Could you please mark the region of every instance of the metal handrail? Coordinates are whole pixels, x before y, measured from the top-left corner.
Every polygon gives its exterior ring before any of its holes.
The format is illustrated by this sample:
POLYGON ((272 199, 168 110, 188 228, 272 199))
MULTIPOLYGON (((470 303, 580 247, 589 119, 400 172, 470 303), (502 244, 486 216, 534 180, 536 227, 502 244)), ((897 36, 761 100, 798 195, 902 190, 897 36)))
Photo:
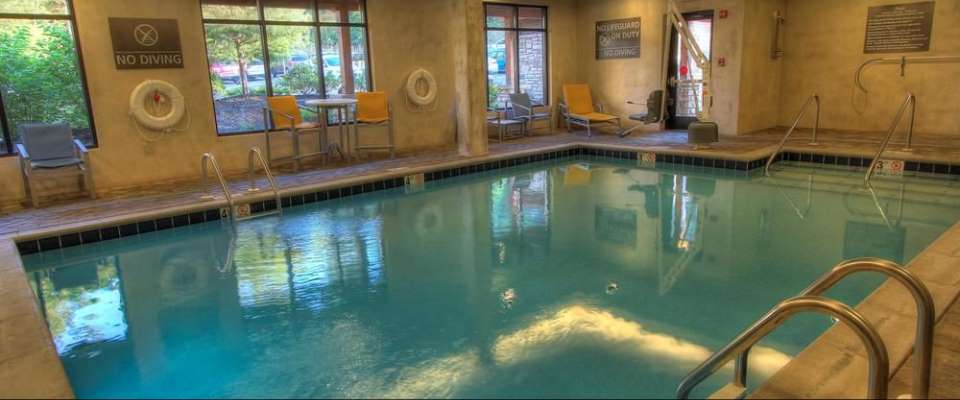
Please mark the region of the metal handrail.
POLYGON ((920 64, 931 63, 948 63, 955 62, 960 63, 960 56, 921 56, 919 57, 898 57, 878 58, 867 60, 859 66, 855 75, 855 83, 856 87, 865 93, 869 92, 862 83, 862 74, 868 66, 875 64, 899 64, 901 68, 901 76, 905 75, 905 68, 908 63, 916 63, 920 64))
MULTIPOLYGON (((861 258, 844 262, 838 265, 802 292, 800 296, 820 296, 849 275, 859 272, 878 272, 884 274, 905 286, 912 294, 916 303, 917 311, 917 322, 914 349, 914 370, 912 394, 912 399, 924 399, 928 397, 931 375, 932 349, 934 334, 935 312, 935 306, 930 292, 920 279, 903 267, 890 261, 876 258, 861 258)), ((744 368, 746 362, 744 358, 744 368)))
POLYGON ((232 212, 234 205, 233 200, 221 170, 214 155, 210 153, 204 153, 202 159, 202 170, 201 183, 207 193, 200 198, 207 201, 214 200, 215 198, 208 183, 208 164, 212 166, 228 204, 230 207, 232 212))
MULTIPOLYGON (((803 296, 786 300, 777 305, 725 347, 713 355, 684 378, 678 388, 676 394, 677 399, 687 399, 694 388, 725 365, 735 357, 746 359, 751 347, 795 314, 802 312, 817 312, 829 315, 846 324, 857 334, 867 351, 869 363, 868 388, 868 397, 878 399, 886 399, 888 382, 889 362, 886 348, 882 339, 867 321, 858 313, 847 305, 835 300, 812 296, 803 296)), ((735 368, 733 384, 740 388, 746 389, 746 364, 738 361, 735 368)))
POLYGON ((767 161, 764 170, 765 175, 769 176, 769 169, 775 160, 777 155, 780 154, 788 139, 798 126, 801 120, 805 114, 809 105, 813 102, 816 106, 816 118, 811 140, 810 145, 818 145, 818 131, 820 126, 821 104, 819 95, 814 93, 805 102, 793 123, 767 161))
POLYGON ((250 187, 248 188, 248 192, 259 192, 260 190, 257 186, 257 182, 255 176, 257 161, 261 165, 268 181, 274 194, 278 212, 282 214, 282 205, 279 187, 272 173, 259 148, 255 146, 250 148, 248 155, 248 177, 250 181, 250 187))
POLYGON ((916 97, 912 92, 908 92, 907 97, 899 109, 879 149, 873 159, 864 178, 865 184, 869 182, 874 173, 881 156, 888 146, 902 119, 907 107, 911 107, 911 112, 910 123, 908 129, 906 147, 902 150, 907 151, 912 150, 911 146, 916 112, 916 97))

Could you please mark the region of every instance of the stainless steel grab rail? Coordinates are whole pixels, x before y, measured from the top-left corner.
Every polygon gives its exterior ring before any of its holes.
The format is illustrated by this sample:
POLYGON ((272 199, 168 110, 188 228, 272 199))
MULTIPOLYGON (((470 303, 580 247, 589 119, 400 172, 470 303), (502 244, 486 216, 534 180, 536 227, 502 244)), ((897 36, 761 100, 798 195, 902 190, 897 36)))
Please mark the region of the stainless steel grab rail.
POLYGON ((931 294, 924 284, 914 275, 901 266, 890 261, 877 258, 861 258, 844 262, 838 265, 802 292, 800 296, 819 296, 850 275, 859 272, 878 272, 886 275, 904 285, 913 296, 917 306, 917 322, 914 349, 914 370, 912 394, 912 399, 924 399, 928 397, 931 375, 932 349, 934 335, 935 307, 931 294))
MULTIPOLYGON (((795 314, 802 312, 817 312, 829 315, 846 324, 857 334, 867 351, 869 363, 868 388, 868 397, 878 399, 886 399, 888 382, 889 362, 886 348, 881 338, 866 320, 858 313, 848 306, 835 300, 812 296, 804 296, 786 300, 777 305, 753 325, 742 333, 730 343, 701 364, 683 379, 675 394, 678 399, 687 399, 695 387, 725 365, 735 357, 746 359, 751 347, 795 314)), ((738 361, 735 367, 733 384, 740 388, 746 389, 746 364, 738 361)))
POLYGON ((213 194, 208 183, 208 164, 212 166, 224 195, 231 210, 231 214, 233 213, 234 203, 231 195, 221 170, 214 155, 210 153, 204 153, 202 159, 202 171, 201 182, 203 187, 206 192, 207 193, 200 198, 206 201, 214 200, 216 198, 213 194))
POLYGON ((902 119, 907 107, 911 107, 911 112, 910 123, 908 129, 906 146, 902 151, 911 151, 913 131, 915 122, 916 106, 916 96, 910 91, 907 97, 899 109, 879 149, 873 159, 864 178, 865 184, 868 184, 873 175, 878 164, 881 156, 888 146, 902 119))
POLYGON ((821 104, 819 95, 814 93, 805 102, 793 123, 784 136, 773 153, 768 159, 764 169, 765 175, 769 176, 769 169, 775 160, 778 154, 780 154, 788 139, 798 126, 801 120, 805 114, 812 101, 816 106, 816 118, 811 140, 810 145, 819 145, 817 141, 820 124, 821 104))
POLYGON ((855 75, 855 86, 866 94, 868 91, 862 82, 862 75, 868 66, 878 64, 899 64, 901 68, 901 76, 905 75, 905 68, 908 63, 926 64, 927 63, 960 63, 960 56, 921 56, 917 57, 899 57, 877 58, 866 61, 859 66, 855 75))
POLYGON ((274 194, 277 207, 277 213, 282 214, 282 203, 279 188, 274 177, 259 148, 255 146, 250 148, 248 155, 248 177, 250 182, 250 186, 247 191, 250 192, 259 192, 260 190, 257 186, 257 182, 255 176, 257 161, 261 165, 268 181, 274 194))

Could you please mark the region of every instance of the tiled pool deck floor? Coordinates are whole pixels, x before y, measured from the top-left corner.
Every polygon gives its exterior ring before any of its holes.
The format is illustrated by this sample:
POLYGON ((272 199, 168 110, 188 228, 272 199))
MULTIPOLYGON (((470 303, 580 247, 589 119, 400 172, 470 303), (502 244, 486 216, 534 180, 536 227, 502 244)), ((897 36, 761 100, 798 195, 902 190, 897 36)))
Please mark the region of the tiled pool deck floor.
MULTIPOLYGON (((22 268, 17 250, 11 239, 64 229, 130 222, 151 214, 195 208, 205 190, 198 182, 175 184, 102 193, 98 200, 78 199, 37 209, 18 210, 0 215, 0 397, 71 397, 72 393, 22 268)), ((379 177, 396 177, 437 168, 463 165, 488 160, 581 146, 595 146, 613 150, 645 151, 743 161, 751 161, 770 156, 782 135, 782 129, 723 139, 709 149, 694 151, 687 145, 685 132, 662 132, 637 135, 624 139, 608 134, 598 134, 591 138, 562 132, 491 144, 488 156, 466 157, 451 151, 401 156, 394 160, 379 160, 307 170, 298 173, 276 172, 278 184, 284 189, 324 186, 337 187, 379 177)), ((812 346, 771 380, 758 394, 767 397, 828 397, 842 395, 859 398, 865 394, 866 359, 849 332, 835 329, 817 341, 825 344, 812 346), (828 368, 824 368, 826 358, 839 360, 828 368)), ((868 319, 879 318, 883 325, 879 329, 890 351, 891 374, 909 354, 912 341, 912 299, 900 288, 889 289, 889 282, 859 307, 868 319), (891 304, 893 298, 904 301, 891 304), (889 340, 886 333, 897 337, 889 340)), ((938 317, 954 302, 960 290, 960 228, 957 224, 912 263, 910 267, 929 283, 937 303, 938 317)), ((955 397, 960 395, 960 310, 954 307, 937 329, 933 395, 955 397)), ((809 131, 797 131, 785 148, 789 151, 872 158, 881 139, 881 133, 821 131, 819 146, 809 146, 809 131)), ((897 151, 902 145, 893 144, 884 158, 960 165, 960 139, 918 135, 914 141, 915 149, 908 153, 897 151)), ((891 397, 909 390, 909 362, 892 381, 891 397)), ((235 176, 231 185, 235 193, 247 188, 246 180, 235 176)))

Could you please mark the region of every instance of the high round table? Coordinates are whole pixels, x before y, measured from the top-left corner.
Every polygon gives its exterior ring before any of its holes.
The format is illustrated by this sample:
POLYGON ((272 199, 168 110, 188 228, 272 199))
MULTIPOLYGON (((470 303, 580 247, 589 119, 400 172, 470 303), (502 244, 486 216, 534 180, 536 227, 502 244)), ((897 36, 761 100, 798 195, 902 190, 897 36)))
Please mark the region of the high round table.
POLYGON ((349 160, 352 155, 350 143, 348 124, 357 124, 355 113, 351 113, 351 107, 355 107, 357 103, 357 99, 343 98, 332 98, 330 99, 314 99, 305 101, 305 105, 317 107, 319 117, 321 124, 323 147, 328 154, 332 154, 334 149, 338 152, 344 160, 349 160), (331 110, 335 111, 339 122, 338 127, 340 138, 339 143, 329 143, 328 133, 329 117, 329 113, 331 110))

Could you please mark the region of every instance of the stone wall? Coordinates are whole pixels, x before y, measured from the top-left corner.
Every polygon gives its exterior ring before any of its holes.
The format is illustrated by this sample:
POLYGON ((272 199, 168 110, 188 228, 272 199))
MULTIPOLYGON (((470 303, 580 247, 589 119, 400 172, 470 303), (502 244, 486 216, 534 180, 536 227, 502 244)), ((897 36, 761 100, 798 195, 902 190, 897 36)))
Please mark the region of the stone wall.
POLYGON ((519 37, 518 51, 520 81, 519 79, 519 85, 521 92, 529 94, 535 103, 541 103, 545 102, 544 84, 547 78, 546 73, 544 54, 545 38, 543 34, 535 32, 520 32, 519 37))

